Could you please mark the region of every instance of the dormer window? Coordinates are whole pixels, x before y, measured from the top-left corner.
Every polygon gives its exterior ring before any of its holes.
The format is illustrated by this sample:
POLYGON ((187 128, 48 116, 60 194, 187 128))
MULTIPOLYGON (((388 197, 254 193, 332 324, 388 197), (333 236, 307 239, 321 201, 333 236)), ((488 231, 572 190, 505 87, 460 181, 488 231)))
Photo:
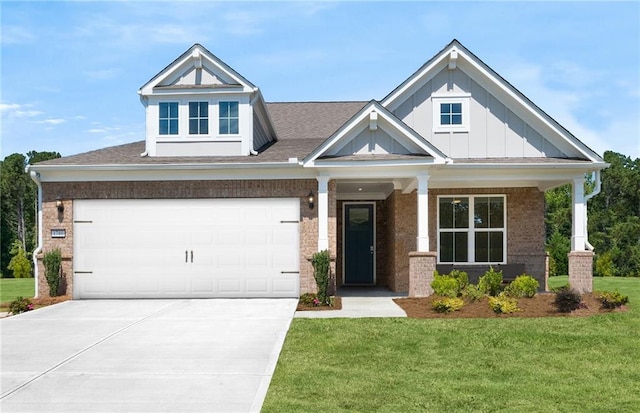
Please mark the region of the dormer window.
POLYGON ((194 135, 206 135, 209 133, 208 128, 209 117, 208 116, 208 102, 189 102, 189 134, 194 135))
POLYGON ((159 135, 177 135, 179 130, 178 125, 178 102, 160 102, 159 105, 159 135))
POLYGON ((443 93, 432 95, 433 109, 433 132, 468 132, 469 128, 470 94, 462 93, 443 93))
POLYGON ((226 102, 222 101, 224 102, 219 102, 219 134, 223 135, 234 134, 239 134, 239 121, 238 102, 226 102))

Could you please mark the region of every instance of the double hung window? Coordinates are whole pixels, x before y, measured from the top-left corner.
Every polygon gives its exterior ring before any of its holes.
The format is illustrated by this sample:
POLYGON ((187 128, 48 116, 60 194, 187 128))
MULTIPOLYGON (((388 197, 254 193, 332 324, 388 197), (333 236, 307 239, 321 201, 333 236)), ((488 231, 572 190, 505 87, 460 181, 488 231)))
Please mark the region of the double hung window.
POLYGON ((208 114, 208 102, 189 102, 189 135, 208 135, 208 123, 209 119, 208 114))
POLYGON ((159 135, 177 135, 179 130, 178 102, 159 102, 159 135))
POLYGON ((223 135, 234 134, 239 134, 239 119, 238 102, 229 101, 231 102, 219 102, 219 134, 223 135))

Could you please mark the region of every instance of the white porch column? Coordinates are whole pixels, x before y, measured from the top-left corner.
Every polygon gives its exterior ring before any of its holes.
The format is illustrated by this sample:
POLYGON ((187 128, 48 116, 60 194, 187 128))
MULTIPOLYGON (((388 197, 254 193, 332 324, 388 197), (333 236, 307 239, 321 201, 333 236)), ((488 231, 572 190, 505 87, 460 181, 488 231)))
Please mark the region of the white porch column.
POLYGON ((417 176, 417 252, 425 252, 429 251, 428 211, 428 185, 429 175, 425 173, 417 176))
POLYGON ((328 229, 329 208, 328 207, 328 188, 329 176, 317 176, 318 186, 318 193, 317 197, 318 211, 318 251, 326 250, 329 248, 328 229))
POLYGON ((586 231, 586 222, 585 218, 586 214, 586 205, 584 191, 585 178, 583 177, 573 178, 572 191, 572 228, 571 251, 585 251, 586 231))

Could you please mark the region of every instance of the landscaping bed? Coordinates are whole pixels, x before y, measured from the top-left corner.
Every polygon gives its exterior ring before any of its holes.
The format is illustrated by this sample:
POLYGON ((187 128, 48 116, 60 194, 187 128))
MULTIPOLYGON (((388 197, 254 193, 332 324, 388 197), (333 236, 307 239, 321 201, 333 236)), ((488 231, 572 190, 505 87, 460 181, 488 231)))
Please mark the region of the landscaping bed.
POLYGON ((304 302, 304 300, 300 300, 297 306, 296 311, 321 311, 340 310, 342 307, 341 297, 335 296, 331 298, 332 306, 326 305, 317 305, 312 303, 304 302))
POLYGON ((541 293, 531 298, 521 298, 517 300, 517 305, 520 310, 510 314, 498 314, 491 309, 488 303, 488 297, 484 297, 476 301, 465 300, 465 305, 459 310, 447 313, 436 312, 433 308, 433 302, 443 298, 433 295, 428 297, 414 298, 402 298, 394 299, 394 302, 402 308, 410 318, 493 318, 526 317, 532 318, 541 317, 584 317, 598 314, 627 311, 627 306, 623 306, 614 310, 603 309, 596 293, 582 294, 582 307, 569 313, 559 313, 553 303, 556 297, 555 293, 541 293))

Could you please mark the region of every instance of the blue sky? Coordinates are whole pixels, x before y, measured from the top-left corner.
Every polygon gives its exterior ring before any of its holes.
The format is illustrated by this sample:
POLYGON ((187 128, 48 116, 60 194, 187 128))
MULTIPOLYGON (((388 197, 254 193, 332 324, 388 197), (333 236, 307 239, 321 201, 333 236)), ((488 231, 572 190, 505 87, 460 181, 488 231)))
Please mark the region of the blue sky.
POLYGON ((136 90, 193 44, 199 42, 257 86, 268 101, 317 101, 381 99, 455 38, 599 154, 609 150, 640 158, 640 2, 262 2, 2 2, 1 7, 1 85, 2 157, 17 152, 54 150, 66 155, 144 139, 144 112, 136 90))

